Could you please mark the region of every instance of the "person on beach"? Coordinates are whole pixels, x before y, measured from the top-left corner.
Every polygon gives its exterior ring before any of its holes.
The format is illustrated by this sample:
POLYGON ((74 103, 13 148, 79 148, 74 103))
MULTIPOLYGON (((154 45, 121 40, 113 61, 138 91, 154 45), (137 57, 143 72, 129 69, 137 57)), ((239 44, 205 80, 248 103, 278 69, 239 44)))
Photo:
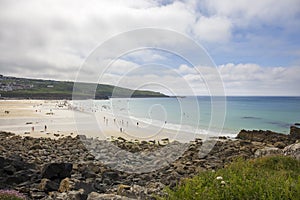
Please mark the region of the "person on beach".
POLYGON ((32 131, 33 133, 34 131, 34 127, 33 125, 31 129, 32 131))
POLYGON ((138 128, 139 125, 139 122, 136 123, 138 128))
POLYGON ((45 125, 44 127, 44 131, 47 131, 47 126, 45 125))
POLYGON ((122 133, 122 128, 120 128, 120 132, 122 133))

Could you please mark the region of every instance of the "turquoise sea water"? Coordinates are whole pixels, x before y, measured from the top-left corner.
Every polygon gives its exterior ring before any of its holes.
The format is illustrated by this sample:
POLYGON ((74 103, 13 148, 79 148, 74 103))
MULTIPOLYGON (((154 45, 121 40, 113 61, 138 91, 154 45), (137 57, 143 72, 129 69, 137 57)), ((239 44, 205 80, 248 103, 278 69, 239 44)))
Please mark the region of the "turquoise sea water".
POLYGON ((212 111, 212 105, 210 97, 185 97, 183 98, 143 98, 121 99, 111 99, 109 103, 114 114, 119 115, 125 115, 133 117, 146 122, 150 120, 153 125, 156 120, 159 125, 165 123, 166 127, 171 129, 179 126, 183 126, 187 129, 195 129, 199 132, 207 129, 210 124, 212 129, 223 129, 223 134, 236 134, 242 129, 255 129, 270 130, 288 134, 290 125, 300 122, 300 97, 226 97, 224 102, 218 103, 218 100, 214 111, 212 111), (218 106, 223 104, 227 106, 225 114, 218 106), (214 115, 220 121, 211 124, 212 115, 214 115), (224 113, 224 125, 220 120, 224 113))

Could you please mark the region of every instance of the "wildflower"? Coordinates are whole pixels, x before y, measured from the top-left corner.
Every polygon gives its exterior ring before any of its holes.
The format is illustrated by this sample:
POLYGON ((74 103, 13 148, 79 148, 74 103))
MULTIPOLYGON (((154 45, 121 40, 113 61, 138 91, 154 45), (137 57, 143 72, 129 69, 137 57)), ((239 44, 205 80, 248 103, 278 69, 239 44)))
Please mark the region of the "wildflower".
POLYGON ((224 185, 227 183, 225 181, 221 181, 221 184, 224 185))
POLYGON ((216 177, 217 180, 223 180, 223 177, 221 176, 216 177))
POLYGON ((27 198, 24 195, 15 190, 0 190, 0 199, 4 198, 9 199, 20 200, 24 200, 27 198))

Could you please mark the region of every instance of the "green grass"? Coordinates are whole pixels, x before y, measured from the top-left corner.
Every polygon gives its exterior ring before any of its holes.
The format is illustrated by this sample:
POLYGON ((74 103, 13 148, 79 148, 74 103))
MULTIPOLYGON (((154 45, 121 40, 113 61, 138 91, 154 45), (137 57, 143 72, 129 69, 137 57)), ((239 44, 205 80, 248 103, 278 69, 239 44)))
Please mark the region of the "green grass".
MULTIPOLYGON (((12 84, 14 82, 20 85, 33 85, 33 88, 27 89, 17 90, 5 92, 6 91, 0 91, 2 97, 30 98, 37 98, 41 97, 45 98, 49 97, 66 98, 71 98, 73 93, 73 87, 74 83, 67 81, 60 81, 46 80, 36 79, 14 78, 8 78, 5 80, 0 81, 0 83, 12 84), (54 87, 46 87, 51 84, 54 87)), ((76 95, 79 97, 83 97, 87 95, 90 99, 91 94, 95 94, 95 98, 105 98, 113 96, 114 97, 165 97, 167 96, 159 92, 140 90, 133 90, 110 85, 100 84, 95 85, 90 83, 81 83, 76 85, 76 95), (92 90, 95 89, 95 91, 92 90)))
POLYGON ((268 157, 245 161, 246 160, 239 159, 232 163, 228 166, 215 172, 209 171, 203 172, 194 178, 185 180, 173 190, 167 188, 168 197, 164 199, 176 199, 180 200, 189 199, 205 200, 214 199, 239 199, 243 200, 262 199, 270 199, 279 200, 283 199, 300 200, 300 161, 287 157, 277 156, 275 157, 268 157))

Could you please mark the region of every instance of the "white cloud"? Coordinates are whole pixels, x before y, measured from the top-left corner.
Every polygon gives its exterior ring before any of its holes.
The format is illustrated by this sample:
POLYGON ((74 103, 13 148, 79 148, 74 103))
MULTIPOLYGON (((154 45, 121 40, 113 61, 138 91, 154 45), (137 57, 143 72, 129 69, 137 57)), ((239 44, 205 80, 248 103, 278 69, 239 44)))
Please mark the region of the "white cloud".
POLYGON ((214 14, 220 16, 226 16, 232 19, 237 22, 239 26, 247 25, 251 22, 255 21, 261 23, 270 23, 280 25, 284 25, 289 24, 294 17, 300 13, 300 5, 298 0, 285 0, 281 1, 271 0, 257 0, 253 1, 245 0, 221 0, 223 1, 215 0, 205 0, 206 5, 211 14, 214 14))
MULTIPOLYGON (((185 4, 181 2, 176 2, 163 6, 154 1, 140 0, 141 1, 125 0, 104 1, 62 0, 38 1, 34 0, 22 1, 5 1, 1 1, 0 14, 0 69, 2 73, 10 75, 18 75, 30 77, 38 77, 45 78, 50 70, 52 75, 59 72, 56 67, 65 68, 74 68, 69 73, 75 72, 92 50, 104 41, 121 32, 144 27, 157 27, 170 29, 185 33, 192 27, 195 17, 185 4)), ((151 59, 163 59, 158 55, 151 55, 147 54, 142 57, 148 61, 151 59)), ((162 42, 176 44, 172 39, 165 38, 162 42)), ((57 75, 58 80, 64 77, 57 75)), ((123 43, 117 45, 126 45, 126 41, 123 43)), ((75 74, 65 77, 74 77, 75 74)), ((107 53, 111 50, 107 48, 107 53)))
POLYGON ((293 95, 298 96, 300 95, 300 91, 297 85, 300 81, 300 67, 296 66, 292 67, 262 67, 256 64, 234 64, 230 63, 228 64, 219 66, 218 68, 225 85, 227 94, 230 95, 293 95))
POLYGON ((177 73, 182 74, 197 74, 197 72, 194 68, 190 67, 185 64, 181 64, 177 70, 177 73))
MULTIPOLYGON (((20 1, 12 0, 1 0, 0 13, 0 67, 1 73, 9 75, 42 78, 50 78, 62 80, 74 80, 79 67, 92 50, 104 41, 116 34, 138 28, 149 27, 166 28, 191 36, 204 43, 228 45, 220 47, 220 49, 231 49, 231 40, 238 28, 260 24, 275 25, 286 31, 287 27, 296 31, 300 12, 299 0, 289 0, 281 1, 269 0, 257 1, 235 0, 171 1, 164 5, 160 5, 162 1, 148 0, 120 0, 100 1, 92 0, 88 1, 78 0, 47 0, 43 1, 35 0, 20 1)), ((296 86, 299 81, 299 67, 262 67, 258 64, 226 64, 219 67, 228 94, 290 94, 299 95, 299 91, 296 86)), ((145 81, 159 82, 169 87, 173 87, 182 94, 189 93, 188 87, 178 87, 188 82, 199 92, 205 90, 205 85, 196 71, 186 65, 181 65, 172 72, 162 72, 161 76, 156 75, 161 71, 151 74, 151 70, 146 70, 147 76, 134 73, 124 79, 125 86, 134 87, 141 84, 145 81)), ((137 63, 166 61, 164 54, 147 51, 143 51, 130 54, 125 61, 120 59, 107 72, 106 82, 117 81, 126 72, 138 67, 137 63)), ((185 45, 172 36, 163 38, 159 41, 149 40, 149 44, 164 43, 170 44, 175 49, 184 49, 185 45)), ((273 42, 267 37, 254 34, 241 39, 253 40, 256 45, 262 42, 269 45, 273 42)), ((214 80, 216 76, 209 67, 198 67, 205 80, 214 80)), ((84 71, 86 80, 91 80, 89 76, 96 76, 97 69, 90 68, 84 71)), ((121 48, 127 43, 126 38, 116 45, 121 48)), ((115 55, 108 46, 104 55, 115 55)), ((276 38, 276 42, 288 50, 288 46, 284 46, 281 40, 276 38)), ((300 51, 293 48, 293 55, 298 56, 300 51)), ((245 51, 251 53, 251 48, 240 50, 245 51)), ((152 38, 150 33, 144 38, 152 38)), ((223 57, 224 50, 218 56, 223 57)), ((277 43, 273 46, 278 47, 277 43)), ((232 51, 233 54, 239 54, 232 51)))
POLYGON ((131 60, 138 62, 144 63, 155 62, 159 61, 164 60, 166 59, 162 52, 157 51, 149 49, 139 49, 133 52, 128 53, 130 54, 125 55, 125 58, 131 60))
POLYGON ((300 82, 300 67, 296 66, 292 67, 263 67, 256 64, 249 63, 243 64, 236 64, 230 63, 223 65, 221 65, 216 68, 205 66, 200 66, 193 68, 183 64, 174 69, 175 68, 168 68, 159 65, 151 67, 152 66, 140 66, 134 63, 127 61, 121 60, 116 62, 117 64, 103 74, 100 81, 102 83, 110 84, 135 89, 146 89, 158 91, 171 95, 208 95, 212 93, 220 92, 223 84, 226 95, 258 95, 262 96, 269 95, 287 95, 296 96, 300 95, 300 91, 298 85, 300 82), (222 82, 217 82, 220 78, 222 82), (118 66, 124 66, 119 69, 118 66), (126 66, 131 66, 131 68, 126 66))
POLYGON ((197 71, 185 65, 180 65, 175 71, 171 69, 172 73, 168 73, 166 72, 158 76, 149 74, 136 76, 122 77, 124 81, 118 82, 122 84, 127 83, 123 86, 134 88, 139 85, 149 82, 153 84, 148 85, 146 89, 154 89, 163 92, 169 91, 157 88, 154 83, 162 85, 172 91, 177 95, 205 95, 209 94, 210 90, 216 88, 209 88, 205 81, 211 81, 218 80, 218 76, 220 75, 224 86, 226 95, 257 95, 261 96, 268 95, 275 95, 300 96, 300 90, 298 86, 300 82, 300 67, 296 66, 292 67, 263 67, 256 64, 249 63, 247 64, 237 64, 227 63, 229 64, 217 66, 217 68, 220 74, 215 73, 215 70, 211 67, 197 67, 197 71))
POLYGON ((136 63, 121 59, 116 59, 118 60, 111 60, 111 65, 109 66, 107 66, 107 68, 104 73, 109 73, 121 75, 124 75, 129 72, 139 67, 138 63, 137 65, 136 63))
POLYGON ((212 16, 214 17, 209 17, 201 16, 197 21, 195 25, 194 30, 195 35, 199 38, 200 41, 217 42, 224 42, 229 41, 231 37, 231 33, 232 25, 231 21, 226 18, 222 17, 212 16))

